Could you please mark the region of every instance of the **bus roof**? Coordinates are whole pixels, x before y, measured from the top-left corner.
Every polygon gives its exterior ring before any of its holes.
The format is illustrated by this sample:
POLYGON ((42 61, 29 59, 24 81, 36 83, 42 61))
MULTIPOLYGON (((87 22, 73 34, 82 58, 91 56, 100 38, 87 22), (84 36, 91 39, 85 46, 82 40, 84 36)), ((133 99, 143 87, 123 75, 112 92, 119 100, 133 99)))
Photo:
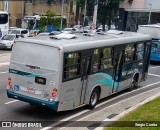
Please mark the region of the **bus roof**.
POLYGON ((143 27, 156 28, 160 28, 160 24, 151 24, 149 25, 139 25, 139 27, 143 27))
POLYGON ((85 36, 82 34, 77 34, 75 35, 79 37, 78 38, 70 39, 63 39, 59 40, 55 39, 50 39, 49 36, 44 37, 40 37, 36 38, 37 37, 31 38, 26 38, 18 40, 17 42, 27 42, 32 43, 41 44, 49 46, 53 46, 54 47, 63 49, 65 52, 70 51, 74 51, 88 49, 96 48, 106 46, 122 45, 122 44, 138 42, 148 40, 150 40, 150 36, 148 35, 141 34, 133 32, 123 32, 123 34, 108 34, 104 35, 96 34, 92 36, 85 36))

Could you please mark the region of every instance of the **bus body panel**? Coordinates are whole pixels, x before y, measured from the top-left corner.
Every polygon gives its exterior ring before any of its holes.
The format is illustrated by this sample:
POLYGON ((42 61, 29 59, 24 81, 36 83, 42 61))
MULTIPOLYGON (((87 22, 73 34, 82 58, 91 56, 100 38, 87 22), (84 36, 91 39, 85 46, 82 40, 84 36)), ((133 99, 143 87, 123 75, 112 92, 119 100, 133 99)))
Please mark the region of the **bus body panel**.
MULTIPOLYGON (((51 47, 42 45, 38 46, 36 44, 28 43, 22 43, 17 42, 13 49, 10 66, 9 67, 9 77, 11 78, 12 82, 12 88, 8 86, 8 91, 11 90, 11 92, 9 92, 10 96, 10 97, 14 97, 18 99, 32 103, 44 105, 50 104, 54 103, 48 101, 54 98, 55 98, 53 101, 57 102, 58 98, 58 96, 52 96, 53 90, 55 88, 58 94, 59 92, 58 88, 59 84, 59 65, 58 67, 59 62, 59 58, 56 58, 60 56, 59 50, 56 48, 51 47), (42 53, 46 51, 48 52, 42 55, 42 53)), ((56 105, 56 109, 58 108, 56 105)))
POLYGON ((160 61, 160 40, 152 40, 151 45, 152 43, 151 53, 150 60, 153 61, 160 61))
MULTIPOLYGON (((121 36, 116 36, 116 38, 112 41, 117 42, 117 45, 110 45, 104 44, 104 46, 97 47, 97 46, 79 50, 75 50, 70 45, 75 43, 71 43, 72 42, 77 42, 68 39, 64 41, 62 40, 56 40, 50 39, 49 43, 42 40, 35 40, 31 39, 27 41, 18 41, 13 48, 9 70, 9 76, 12 81, 12 85, 8 84, 7 91, 8 97, 18 99, 32 104, 36 104, 49 107, 56 111, 61 111, 74 109, 79 107, 85 105, 89 104, 92 92, 93 92, 94 88, 98 88, 100 95, 99 99, 101 99, 130 87, 134 77, 138 75, 137 82, 144 81, 147 76, 149 64, 150 51, 149 36, 145 36, 138 41, 134 41, 132 36, 132 42, 118 44, 119 39, 115 39, 121 36), (145 46, 143 52, 139 54, 144 57, 141 59, 136 59, 139 55, 137 49, 140 44, 142 48, 141 42, 145 46), (134 48, 133 50, 131 46, 129 49, 130 53, 135 53, 127 58, 127 53, 125 54, 127 46, 133 44, 134 48), (64 46, 69 47, 74 51, 66 51, 64 46), (97 68, 94 66, 96 57, 98 63, 97 68), (136 57, 134 60, 127 62, 128 58, 132 58, 136 57), (55 88, 57 92, 57 97, 53 92, 55 88), (94 52, 97 52, 99 58, 97 58, 94 52), (107 58, 102 55, 106 54, 107 58), (66 42, 70 42, 67 46, 66 42), (95 67, 97 71, 93 71, 95 67), (57 45, 59 41, 61 44, 57 45), (63 42, 65 43, 63 46, 63 42)), ((85 44, 83 42, 78 44, 83 47, 88 45, 86 41, 85 44)), ((127 41, 124 39, 120 38, 122 43, 122 40, 127 41)), ((95 41, 89 41, 92 42, 95 44, 95 41)), ((96 43, 102 42, 101 40, 96 43)), ((111 42, 108 39, 107 42, 111 42)))
POLYGON ((0 11, 0 20, 1 18, 0 23, 0 28, 2 32, 2 36, 6 35, 7 33, 8 35, 9 27, 9 17, 8 13, 4 11, 0 11))
POLYGON ((140 25, 137 31, 138 32, 143 34, 147 34, 151 36, 152 40, 151 42, 152 44, 150 59, 152 61, 160 61, 160 25, 158 24, 151 24, 149 25, 140 25))

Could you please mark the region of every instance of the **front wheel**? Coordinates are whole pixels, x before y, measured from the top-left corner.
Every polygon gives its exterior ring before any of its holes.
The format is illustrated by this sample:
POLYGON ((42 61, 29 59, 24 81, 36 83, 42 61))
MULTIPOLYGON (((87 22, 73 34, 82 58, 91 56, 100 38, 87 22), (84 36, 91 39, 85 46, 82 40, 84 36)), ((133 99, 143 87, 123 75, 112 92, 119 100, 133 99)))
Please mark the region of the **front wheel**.
POLYGON ((96 106, 99 99, 99 95, 100 93, 98 89, 96 87, 92 92, 91 97, 90 95, 90 100, 88 106, 89 109, 92 109, 96 106))

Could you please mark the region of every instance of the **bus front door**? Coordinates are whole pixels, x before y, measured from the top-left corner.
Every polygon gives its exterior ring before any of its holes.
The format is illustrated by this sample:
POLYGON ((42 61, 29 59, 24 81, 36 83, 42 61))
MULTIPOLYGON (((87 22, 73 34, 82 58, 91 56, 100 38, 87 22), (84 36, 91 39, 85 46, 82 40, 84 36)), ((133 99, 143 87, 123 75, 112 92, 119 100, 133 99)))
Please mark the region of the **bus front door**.
POLYGON ((91 61, 91 56, 90 55, 86 56, 88 55, 84 56, 83 55, 82 60, 81 69, 82 67, 81 72, 81 79, 80 94, 80 104, 78 105, 81 105, 85 103, 85 98, 86 92, 88 81, 88 75, 90 75, 91 61))
POLYGON ((121 77, 122 73, 121 75, 122 71, 122 63, 123 55, 123 51, 119 52, 119 51, 116 52, 115 50, 114 59, 114 65, 113 80, 113 84, 112 93, 113 93, 117 91, 118 91, 118 90, 120 86, 120 81, 121 77))

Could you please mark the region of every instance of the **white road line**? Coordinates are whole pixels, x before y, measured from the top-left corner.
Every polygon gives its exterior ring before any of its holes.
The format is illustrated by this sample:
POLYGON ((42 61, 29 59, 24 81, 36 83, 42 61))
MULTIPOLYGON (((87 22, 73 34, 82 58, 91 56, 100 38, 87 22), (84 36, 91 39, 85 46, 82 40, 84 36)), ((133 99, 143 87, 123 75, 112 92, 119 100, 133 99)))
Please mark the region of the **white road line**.
MULTIPOLYGON (((125 93, 121 95, 111 99, 97 105, 96 106, 95 108, 99 107, 107 103, 112 101, 113 100, 117 99, 123 96, 128 94, 139 90, 142 89, 155 85, 160 83, 160 81, 152 84, 149 84, 145 86, 138 89, 134 90, 130 92, 125 93)), ((69 117, 62 120, 60 121, 67 121, 73 118, 85 113, 91 110, 85 110, 81 112, 69 117)), ((87 117, 92 115, 96 113, 93 113, 89 115, 84 117, 77 121, 80 121, 84 119, 84 118, 88 118, 87 117)), ((46 130, 50 129, 53 127, 50 128, 48 125, 48 128, 48 129, 47 128, 47 127, 43 127, 45 128, 46 128, 46 129, 44 129, 45 130, 46 130)), ((98 112, 102 111, 106 108, 104 108, 99 111, 98 112)), ((119 102, 125 101, 123 100, 119 102)), ((154 90, 152 89, 153 90, 148 90, 150 91, 154 90)), ((156 89, 158 89, 157 87, 156 89)), ((143 94, 142 92, 141 94, 143 94)), ((39 129, 42 130, 43 129, 39 129)))
POLYGON ((20 100, 14 100, 12 101, 4 103, 7 104, 5 105, 10 104, 18 101, 20 100))
POLYGON ((155 66, 157 67, 150 67, 148 68, 154 69, 155 68, 159 68, 160 66, 155 66))
MULTIPOLYGON (((129 99, 131 99, 137 96, 136 94, 135 96, 133 96, 131 97, 120 101, 107 107, 107 108, 112 107, 118 104, 128 100, 129 99)), ((96 114, 101 112, 102 111, 106 109, 106 107, 98 111, 84 117, 76 121, 81 121, 86 118, 95 114, 96 112, 96 114)), ((61 130, 67 127, 73 125, 71 124, 75 124, 73 123, 75 122, 71 123, 66 126, 59 129, 57 130, 61 130)), ((160 88, 156 88, 139 94, 137 95, 141 95, 150 91, 155 90, 160 88)), ((106 120, 107 122, 107 119, 106 120)))
POLYGON ((7 65, 9 65, 10 62, 6 62, 4 63, 0 63, 0 66, 7 65))
POLYGON ((129 93, 131 93, 139 90, 145 88, 155 85, 160 83, 160 81, 152 84, 149 84, 143 87, 141 87, 137 89, 130 92, 125 93, 120 95, 116 97, 101 103, 97 105, 96 105, 95 109, 96 108, 103 105, 104 104, 105 104, 111 101, 119 98, 129 93))
POLYGON ((159 77, 160 77, 160 75, 159 75, 148 73, 148 75, 159 77))
MULTIPOLYGON (((68 118, 65 118, 54 124, 54 126, 58 125, 59 123, 60 125, 62 121, 67 121, 73 118, 83 114, 91 110, 85 110, 83 111, 82 111, 72 116, 66 117, 68 118)), ((39 130, 47 130, 53 128, 51 127, 45 127, 41 129, 39 130)))
POLYGON ((5 72, 0 72, 0 74, 4 74, 9 72, 7 71, 5 72))
POLYGON ((41 129, 39 130, 47 130, 53 128, 51 127, 45 127, 41 129))

